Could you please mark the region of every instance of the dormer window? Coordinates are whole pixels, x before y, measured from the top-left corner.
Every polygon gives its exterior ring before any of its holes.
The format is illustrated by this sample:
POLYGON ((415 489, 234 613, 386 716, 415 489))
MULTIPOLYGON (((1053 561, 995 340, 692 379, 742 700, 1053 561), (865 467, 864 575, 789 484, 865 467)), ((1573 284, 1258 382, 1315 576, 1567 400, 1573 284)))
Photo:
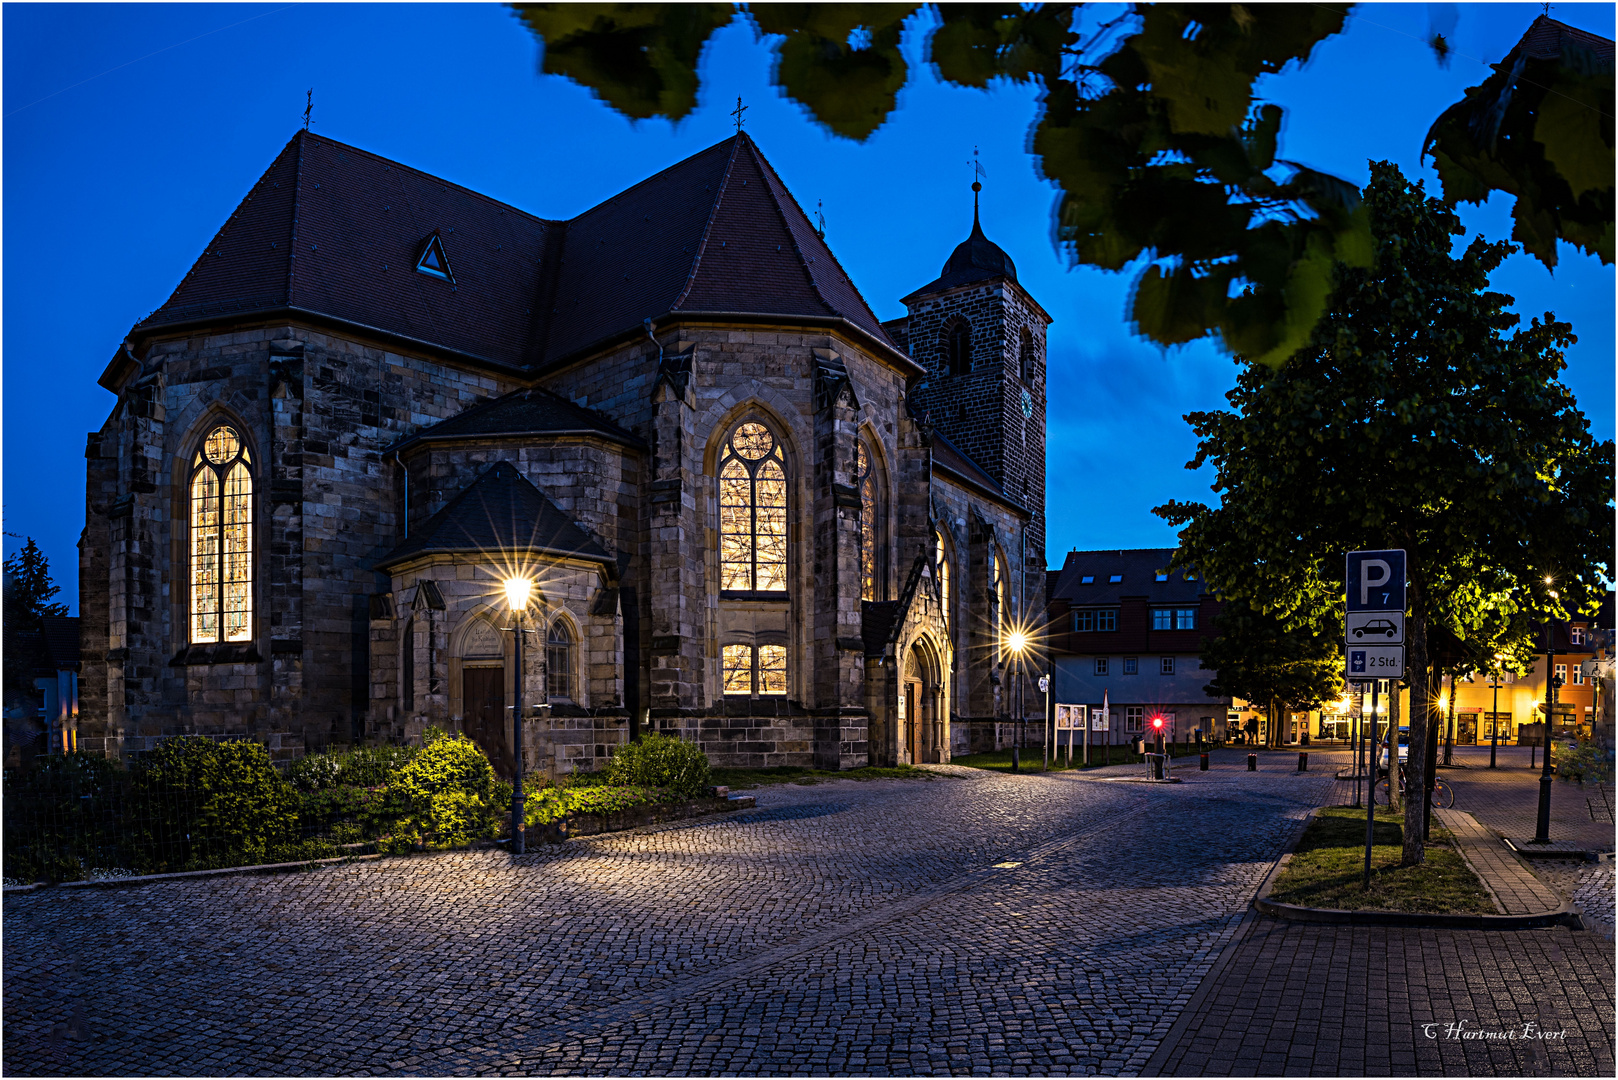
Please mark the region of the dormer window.
POLYGON ((1112 575, 1109 579, 1109 583, 1115 584, 1123 582, 1122 575, 1112 575))
POLYGON ((1081 579, 1081 584, 1086 585, 1094 584, 1094 575, 1084 575, 1081 579))
POLYGON ((1167 570, 1159 570, 1155 572, 1155 581, 1159 583, 1168 582, 1169 574, 1167 570))
POLYGON ((426 240, 416 265, 418 271, 453 283, 453 276, 438 233, 434 232, 426 240))

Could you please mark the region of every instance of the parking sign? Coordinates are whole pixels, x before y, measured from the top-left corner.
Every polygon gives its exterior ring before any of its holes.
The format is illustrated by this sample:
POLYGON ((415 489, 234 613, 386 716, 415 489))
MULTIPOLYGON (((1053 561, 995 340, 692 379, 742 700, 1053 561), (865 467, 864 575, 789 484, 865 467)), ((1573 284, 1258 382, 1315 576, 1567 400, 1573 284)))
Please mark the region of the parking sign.
POLYGON ((1347 585, 1347 611, 1352 612, 1370 611, 1383 612, 1394 611, 1403 613, 1406 607, 1406 552, 1402 549, 1351 551, 1347 555, 1346 579, 1347 585))

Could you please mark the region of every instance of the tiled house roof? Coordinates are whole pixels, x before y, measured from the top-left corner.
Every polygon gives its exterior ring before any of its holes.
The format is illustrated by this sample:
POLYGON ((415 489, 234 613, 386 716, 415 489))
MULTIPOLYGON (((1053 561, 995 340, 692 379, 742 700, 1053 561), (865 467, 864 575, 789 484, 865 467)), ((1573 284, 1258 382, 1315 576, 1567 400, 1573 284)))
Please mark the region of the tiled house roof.
POLYGON ((907 362, 751 138, 741 133, 670 167, 569 221, 547 221, 454 184, 322 136, 299 131, 254 186, 165 304, 136 326, 135 334, 244 314, 304 313, 374 330, 506 367, 537 368, 589 352, 675 313, 797 318, 845 324, 900 360, 907 362), (450 268, 448 279, 415 270, 425 245, 436 234, 450 268))
POLYGON ((401 450, 418 442, 517 435, 589 433, 638 448, 645 446, 644 440, 598 413, 541 388, 516 391, 478 404, 461 413, 402 440, 384 453, 401 450))
POLYGON ((381 571, 412 558, 432 554, 493 553, 527 552, 539 555, 581 558, 613 566, 615 560, 507 461, 495 464, 376 564, 381 571))
POLYGON ((1147 597, 1154 602, 1196 602, 1208 589, 1201 579, 1188 579, 1184 571, 1169 572, 1165 581, 1157 581, 1158 572, 1168 570, 1175 548, 1071 551, 1049 593, 1049 598, 1064 600, 1075 606, 1116 603, 1123 597, 1147 597))

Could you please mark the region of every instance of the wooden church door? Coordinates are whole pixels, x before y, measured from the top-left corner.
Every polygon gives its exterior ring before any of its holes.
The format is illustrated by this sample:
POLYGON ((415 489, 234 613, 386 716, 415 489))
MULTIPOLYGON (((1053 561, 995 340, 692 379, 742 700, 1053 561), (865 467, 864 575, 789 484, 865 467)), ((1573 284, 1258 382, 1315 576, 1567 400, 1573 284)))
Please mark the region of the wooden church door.
POLYGON ((483 751, 499 774, 505 777, 514 775, 514 761, 511 755, 505 730, 504 667, 465 667, 463 671, 463 705, 466 732, 483 751))

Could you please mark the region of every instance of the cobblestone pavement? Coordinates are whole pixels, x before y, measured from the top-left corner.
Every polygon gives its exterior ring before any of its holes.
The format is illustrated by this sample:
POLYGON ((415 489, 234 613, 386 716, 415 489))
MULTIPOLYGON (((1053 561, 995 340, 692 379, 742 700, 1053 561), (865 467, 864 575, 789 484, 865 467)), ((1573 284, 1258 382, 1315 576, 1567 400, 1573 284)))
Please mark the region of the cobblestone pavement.
MULTIPOLYGON (((1529 769, 1530 747, 1499 747, 1496 770, 1488 769, 1488 747, 1455 747, 1453 761, 1465 768, 1440 768, 1439 773, 1456 791, 1455 807, 1473 814, 1482 824, 1507 837, 1530 838, 1536 834, 1540 772, 1529 769)), ((1613 784, 1605 785, 1605 791, 1593 784, 1582 785, 1552 778, 1550 839, 1585 843, 1594 851, 1614 851, 1613 784)))
POLYGON ((1105 781, 1069 773, 1010 777, 962 768, 932 781, 890 781, 760 789, 758 809, 694 823, 573 842, 516 860, 495 851, 382 860, 292 875, 218 878, 117 889, 47 890, 4 900, 4 1070, 12 1074, 686 1073, 1119 1073, 1139 1070, 1238 928, 1251 896, 1302 818, 1330 785, 1329 772, 1294 774, 1295 759, 1248 774, 1232 765, 1170 786, 1105 781))

